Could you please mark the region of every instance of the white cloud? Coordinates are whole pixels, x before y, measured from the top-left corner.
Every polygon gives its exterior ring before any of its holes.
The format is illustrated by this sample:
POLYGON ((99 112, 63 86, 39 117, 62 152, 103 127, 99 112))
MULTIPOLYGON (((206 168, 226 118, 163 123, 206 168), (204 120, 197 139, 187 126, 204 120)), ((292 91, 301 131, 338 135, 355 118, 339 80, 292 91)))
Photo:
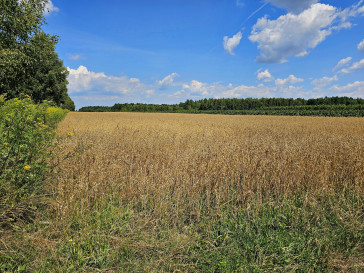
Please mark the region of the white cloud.
POLYGON ((193 99, 213 98, 234 97, 239 98, 246 97, 273 97, 273 93, 277 90, 275 87, 268 87, 261 84, 257 86, 253 86, 241 85, 235 86, 231 84, 224 85, 219 82, 209 84, 207 83, 200 82, 196 80, 192 80, 190 83, 186 83, 182 84, 182 89, 168 96, 180 100, 188 99, 186 98, 193 99))
POLYGON ((288 75, 290 76, 285 79, 281 79, 279 78, 275 80, 275 84, 279 86, 289 84, 293 84, 305 81, 301 78, 298 78, 293 75, 288 75))
POLYGON ((130 78, 129 81, 134 83, 138 83, 141 81, 139 79, 135 78, 130 78))
POLYGON ((109 76, 102 72, 96 72, 90 71, 84 66, 80 66, 76 69, 69 68, 68 87, 70 96, 74 99, 78 107, 89 105, 112 105, 119 102, 165 103, 178 103, 187 99, 193 99, 233 97, 237 98, 256 97, 301 97, 305 98, 337 95, 342 95, 364 97, 364 82, 357 82, 343 86, 326 86, 338 80, 338 76, 326 77, 312 81, 316 88, 309 90, 305 90, 303 85, 294 85, 304 81, 304 80, 293 75, 283 79, 278 78, 272 83, 265 85, 264 81, 268 79, 274 80, 268 69, 257 71, 257 78, 262 81, 257 85, 249 85, 245 84, 235 85, 230 83, 224 84, 220 82, 208 83, 195 80, 188 82, 175 82, 174 79, 179 74, 173 73, 162 79, 151 84, 147 84, 137 78, 129 77, 124 75, 118 76, 109 76), (166 90, 159 88, 164 85, 166 90))
POLYGON ((233 97, 237 98, 256 97, 312 97, 311 91, 304 91, 301 86, 294 86, 293 84, 304 81, 302 79, 298 78, 291 74, 287 79, 277 79, 276 85, 271 86, 267 86, 261 83, 257 85, 235 85, 231 84, 224 85, 219 82, 210 84, 201 82, 194 80, 189 83, 183 83, 181 89, 168 96, 178 100, 192 99, 213 98, 228 98, 233 97))
POLYGON ((79 60, 83 57, 79 54, 67 54, 68 59, 71 60, 75 60, 73 61, 78 60, 79 60))
POLYGON ((272 81, 274 78, 268 70, 269 69, 265 69, 265 70, 260 72, 260 70, 258 70, 258 72, 257 79, 261 81, 268 82, 272 81))
POLYGON ((231 55, 235 55, 234 50, 239 44, 242 37, 242 33, 240 32, 239 32, 233 36, 234 37, 228 38, 226 35, 223 39, 223 46, 226 51, 231 55))
POLYGON ((174 86, 175 85, 174 80, 175 78, 179 76, 179 74, 177 73, 172 73, 156 83, 159 85, 160 89, 165 89, 170 86, 174 86))
POLYGON ((353 57, 346 57, 348 58, 341 59, 333 69, 333 71, 334 71, 347 65, 351 62, 352 58, 353 57))
POLYGON ((364 69, 364 59, 360 60, 359 62, 355 62, 351 67, 342 69, 343 70, 340 70, 341 73, 345 73, 345 74, 354 72, 355 70, 364 69))
POLYGON ((358 50, 364 52, 364 38, 357 46, 358 50))
POLYGON ((239 85, 239 86, 232 88, 228 89, 222 93, 219 97, 234 97, 238 98, 247 97, 273 97, 272 88, 267 87, 263 85, 253 86, 239 85))
POLYGON ((316 86, 316 88, 321 88, 326 86, 330 84, 335 81, 338 81, 338 79, 337 75, 332 76, 334 77, 326 77, 326 76, 322 78, 313 80, 312 83, 312 84, 316 86))
POLYGON ((69 74, 68 79, 69 83, 68 88, 70 94, 84 92, 102 92, 105 94, 129 94, 143 91, 148 87, 140 82, 139 79, 134 78, 130 78, 126 76, 114 77, 116 76, 108 76, 101 72, 98 73, 90 71, 84 66, 80 65, 78 69, 74 69, 68 68, 69 74))
POLYGON ((337 96, 346 96, 356 98, 361 97, 359 98, 364 98, 364 81, 355 81, 357 82, 346 84, 348 85, 342 86, 338 86, 336 85, 331 88, 330 91, 335 92, 337 96))
POLYGON ((143 93, 146 98, 150 98, 155 95, 155 90, 151 89, 144 91, 143 93))
POLYGON ((155 94, 155 90, 150 89, 152 90, 147 90, 146 89, 145 94, 150 95, 151 95, 155 94))
POLYGON ((361 0, 356 4, 355 4, 348 8, 344 9, 341 13, 341 17, 343 21, 345 21, 350 17, 354 17, 360 15, 364 15, 364 6, 359 7, 364 1, 362 0, 361 0))
MULTIPOLYGON (((260 84, 256 86, 243 85, 234 85, 230 83, 225 85, 220 82, 210 83, 206 83, 195 80, 188 82, 175 82, 174 79, 179 74, 173 73, 153 84, 145 84, 140 79, 124 76, 109 76, 102 72, 94 72, 81 65, 76 69, 68 68, 69 74, 68 79, 69 83, 68 88, 70 95, 78 107, 89 105, 112 105, 119 102, 138 103, 136 102, 153 103, 178 103, 187 99, 219 98, 226 97, 235 97, 239 98, 248 97, 260 97, 291 96, 300 89, 290 86, 267 86, 260 84), (167 92, 162 91, 161 86, 166 86, 167 92), (179 90, 175 88, 180 86, 179 90)), ((296 77, 292 78, 290 81, 295 81, 296 77)))
POLYGON ((251 34, 249 38, 252 42, 256 42, 260 51, 260 55, 257 59, 258 62, 267 63, 279 63, 286 62, 289 56, 302 57, 308 55, 309 51, 325 40, 327 36, 331 35, 333 30, 337 30, 350 27, 351 23, 347 21, 350 17, 357 16, 359 12, 357 5, 341 11, 331 5, 316 3, 311 6, 300 13, 296 14, 290 13, 281 16, 275 20, 270 20, 265 17, 258 19, 257 23, 253 26, 251 34))
POLYGON ((192 80, 189 84, 185 83, 182 86, 182 90, 185 94, 187 92, 193 95, 206 96, 208 96, 212 94, 209 89, 211 89, 211 85, 210 87, 207 83, 203 83, 196 80, 192 80))
POLYGON ((313 4, 317 3, 319 1, 317 0, 265 0, 268 2, 280 8, 283 8, 289 11, 289 12, 293 12, 295 13, 300 12, 308 8, 313 4))
POLYGON ((79 68, 78 69, 74 69, 68 68, 69 74, 68 79, 69 83, 68 87, 69 91, 69 93, 74 93, 83 91, 88 90, 92 87, 92 82, 94 81, 98 81, 99 79, 103 79, 107 78, 105 74, 103 73, 97 73, 89 71, 88 70, 85 66, 79 66, 79 68))
POLYGON ((304 57, 308 55, 309 53, 307 51, 303 51, 295 55, 297 57, 304 57))
POLYGON ((59 10, 59 8, 55 6, 54 5, 51 0, 49 0, 46 4, 44 9, 44 13, 46 16, 53 12, 58 12, 59 10))

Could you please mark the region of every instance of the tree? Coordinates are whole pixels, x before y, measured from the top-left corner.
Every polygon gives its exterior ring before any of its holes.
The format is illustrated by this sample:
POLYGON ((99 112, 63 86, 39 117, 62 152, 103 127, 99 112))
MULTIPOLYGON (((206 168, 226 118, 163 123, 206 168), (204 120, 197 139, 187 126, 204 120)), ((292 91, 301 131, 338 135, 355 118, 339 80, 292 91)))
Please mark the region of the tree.
POLYGON ((68 72, 55 51, 55 47, 58 41, 58 37, 47 34, 42 31, 41 27, 45 21, 43 13, 45 5, 48 0, 0 0, 0 94, 6 93, 8 99, 18 97, 21 93, 29 95, 37 104, 45 100, 51 100, 57 105, 70 110, 74 110, 74 104, 67 93, 67 80, 68 72))

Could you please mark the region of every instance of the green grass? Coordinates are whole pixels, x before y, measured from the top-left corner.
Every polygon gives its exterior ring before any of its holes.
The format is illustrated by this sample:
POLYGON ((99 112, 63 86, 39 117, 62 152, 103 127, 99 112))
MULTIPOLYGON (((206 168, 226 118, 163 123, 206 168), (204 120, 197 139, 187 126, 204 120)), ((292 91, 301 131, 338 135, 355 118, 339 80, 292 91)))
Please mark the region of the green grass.
POLYGON ((133 209, 119 201, 115 195, 101 204, 95 204, 94 209, 80 214, 76 211, 61 222, 48 216, 43 215, 26 229, 7 240, 7 249, 2 245, 0 259, 0 270, 12 272, 24 270, 34 272, 170 272, 178 271, 187 272, 331 272, 339 271, 356 272, 363 270, 364 208, 363 196, 356 191, 347 191, 340 194, 335 193, 310 196, 302 192, 281 200, 272 197, 262 201, 257 197, 249 201, 244 208, 236 209, 233 203, 218 213, 211 213, 198 220, 182 221, 174 225, 167 219, 152 220, 150 211, 133 209), (44 247, 39 241, 49 243, 44 247))
MULTIPOLYGON (((363 258, 360 247, 363 242, 363 226, 354 226, 352 221, 360 221, 360 210, 356 212, 353 219, 344 219, 345 215, 352 211, 353 207, 348 207, 342 204, 338 206, 333 203, 340 201, 335 197, 325 197, 321 199, 305 201, 303 196, 297 195, 291 198, 278 203, 273 201, 264 204, 261 208, 251 211, 242 211, 235 213, 229 213, 219 221, 215 221, 210 232, 204 232, 207 236, 200 243, 198 247, 193 250, 191 254, 195 254, 199 265, 198 269, 203 272, 260 272, 273 271, 326 272, 334 269, 336 265, 331 260, 339 253, 343 260, 357 256, 363 258)), ((362 208, 361 200, 351 200, 362 208)), ((353 269, 358 265, 350 264, 353 269)))

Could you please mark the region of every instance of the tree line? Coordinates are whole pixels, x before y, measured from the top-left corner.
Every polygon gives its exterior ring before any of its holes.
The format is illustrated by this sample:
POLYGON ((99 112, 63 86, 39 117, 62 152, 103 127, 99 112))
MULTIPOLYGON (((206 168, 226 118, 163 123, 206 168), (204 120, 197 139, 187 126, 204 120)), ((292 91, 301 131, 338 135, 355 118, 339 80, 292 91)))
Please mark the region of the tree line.
POLYGON ((68 71, 59 58, 55 50, 59 37, 45 33, 42 29, 42 25, 46 23, 44 15, 45 7, 49 0, 0 0, 0 95, 6 94, 6 99, 20 98, 22 94, 28 95, 34 102, 38 104, 46 100, 51 101, 57 106, 70 110, 76 109, 74 103, 67 93, 67 82, 68 71))
POLYGON ((245 115, 304 115, 327 116, 364 116, 364 99, 347 97, 337 97, 329 97, 310 99, 294 98, 244 98, 246 99, 230 98, 191 100, 189 99, 178 104, 159 104, 127 103, 117 103, 112 106, 87 106, 79 109, 80 112, 158 112, 181 113, 200 113, 245 115))

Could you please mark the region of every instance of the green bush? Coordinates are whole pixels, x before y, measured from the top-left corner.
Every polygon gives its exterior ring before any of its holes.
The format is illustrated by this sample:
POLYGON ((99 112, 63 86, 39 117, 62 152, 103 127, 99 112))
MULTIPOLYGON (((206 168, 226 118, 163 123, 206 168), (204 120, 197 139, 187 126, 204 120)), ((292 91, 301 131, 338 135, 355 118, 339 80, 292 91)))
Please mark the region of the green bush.
POLYGON ((0 155, 1 159, 0 164, 0 226, 16 226, 20 222, 30 218, 32 210, 35 209, 35 196, 42 194, 42 190, 46 174, 49 168, 47 164, 51 151, 52 141, 55 135, 55 126, 66 115, 67 111, 54 107, 49 107, 49 104, 45 103, 38 105, 33 104, 30 98, 26 96, 21 99, 16 98, 11 100, 5 101, 5 96, 0 96, 0 155))
POLYGON ((48 107, 46 111, 46 115, 47 119, 46 121, 49 125, 54 127, 55 126, 61 121, 64 119, 64 118, 70 111, 66 109, 62 109, 58 107, 48 107))

